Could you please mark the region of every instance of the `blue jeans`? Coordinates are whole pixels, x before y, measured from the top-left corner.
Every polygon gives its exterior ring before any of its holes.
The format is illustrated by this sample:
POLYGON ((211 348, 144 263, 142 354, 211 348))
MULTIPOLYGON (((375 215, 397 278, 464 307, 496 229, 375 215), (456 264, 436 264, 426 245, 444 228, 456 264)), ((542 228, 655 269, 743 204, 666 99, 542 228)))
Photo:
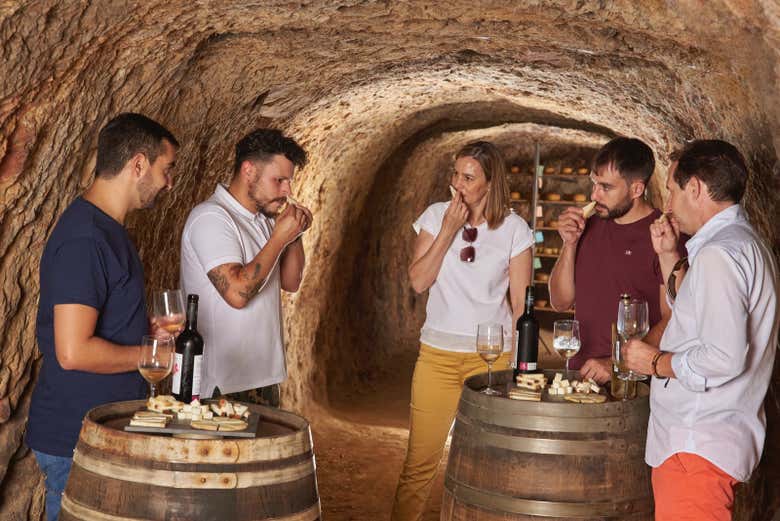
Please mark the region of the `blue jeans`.
POLYGON ((56 521, 58 517, 60 509, 61 497, 64 490, 73 461, 72 458, 56 456, 47 454, 34 450, 33 451, 40 469, 44 473, 45 477, 46 496, 45 500, 47 521, 56 521))

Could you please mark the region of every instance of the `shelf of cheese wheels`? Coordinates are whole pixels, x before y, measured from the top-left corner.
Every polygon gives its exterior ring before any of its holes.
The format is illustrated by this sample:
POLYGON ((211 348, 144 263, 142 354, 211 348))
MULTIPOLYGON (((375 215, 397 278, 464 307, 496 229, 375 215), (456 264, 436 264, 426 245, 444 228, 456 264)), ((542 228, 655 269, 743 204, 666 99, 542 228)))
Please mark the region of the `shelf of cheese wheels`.
MULTIPOLYGON (((561 245, 557 238, 558 222, 557 217, 564 208, 570 206, 584 207, 588 214, 592 213, 594 204, 588 203, 590 186, 589 169, 583 165, 589 161, 584 158, 569 161, 563 160, 553 160, 553 164, 541 166, 538 171, 539 175, 535 176, 535 167, 530 165, 512 165, 509 169, 510 180, 515 179, 534 179, 531 183, 539 181, 538 199, 533 210, 538 213, 534 231, 543 233, 544 240, 539 239, 534 251, 534 264, 536 269, 540 269, 543 261, 547 271, 551 269, 550 263, 559 257, 561 245), (552 238, 551 233, 555 233, 556 240, 552 238)), ((536 300, 534 310, 563 315, 573 315, 575 310, 557 311, 550 306, 545 290, 536 300)), ((532 204, 527 187, 523 188, 527 198, 523 197, 524 193, 518 190, 514 183, 509 199, 514 209, 522 204, 532 204)), ((533 281, 534 285, 546 288, 549 280, 549 274, 542 271, 537 271, 533 281)), ((521 188, 526 183, 520 183, 521 188)))

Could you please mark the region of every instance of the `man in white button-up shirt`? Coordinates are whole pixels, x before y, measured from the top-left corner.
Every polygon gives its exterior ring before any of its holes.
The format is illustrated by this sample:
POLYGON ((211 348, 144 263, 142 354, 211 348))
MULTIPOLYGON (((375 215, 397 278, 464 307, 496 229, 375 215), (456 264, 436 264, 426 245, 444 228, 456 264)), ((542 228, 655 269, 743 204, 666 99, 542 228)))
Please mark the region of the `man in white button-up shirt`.
POLYGON ((676 157, 667 180, 669 219, 654 222, 651 232, 664 274, 668 276, 679 257, 674 247, 679 232, 693 235, 686 245, 690 267, 679 288, 670 319, 658 349, 639 341, 631 341, 623 348, 628 368, 654 376, 645 460, 652 468, 657 520, 731 520, 735 483, 747 480, 758 463, 764 446, 766 420, 763 405, 775 359, 778 330, 778 273, 772 254, 750 225, 739 203, 743 196, 748 174, 744 159, 734 146, 719 140, 690 142, 676 157))
POLYGON ((311 224, 312 214, 299 204, 287 204, 295 167, 305 165, 306 153, 294 140, 273 129, 257 129, 237 142, 233 177, 229 185, 218 185, 213 196, 193 209, 186 222, 181 242, 181 268, 182 286, 186 292, 200 294, 199 329, 204 339, 201 391, 202 396, 229 394, 234 399, 279 406, 279 384, 287 377, 282 332, 280 290, 296 292, 300 284, 305 261, 300 236, 311 224))

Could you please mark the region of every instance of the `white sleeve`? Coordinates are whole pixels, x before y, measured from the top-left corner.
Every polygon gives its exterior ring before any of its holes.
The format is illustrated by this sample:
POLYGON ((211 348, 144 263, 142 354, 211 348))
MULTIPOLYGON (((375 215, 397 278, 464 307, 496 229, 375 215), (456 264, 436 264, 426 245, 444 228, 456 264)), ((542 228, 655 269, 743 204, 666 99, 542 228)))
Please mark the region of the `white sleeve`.
POLYGON ((510 259, 513 258, 523 252, 534 244, 534 236, 532 231, 523 218, 517 218, 518 223, 515 227, 512 239, 512 245, 510 259))
POLYGON ((683 352, 674 355, 672 361, 675 371, 680 370, 682 374, 676 374, 681 384, 692 391, 702 391, 725 384, 745 371, 749 346, 747 330, 748 324, 748 309, 747 282, 737 263, 724 251, 718 248, 703 248, 696 257, 694 266, 685 276, 692 276, 693 292, 697 295, 695 313, 697 337, 691 340, 691 346, 683 352))
POLYGON ((230 217, 218 211, 209 211, 196 216, 189 226, 189 239, 193 250, 205 272, 207 273, 214 268, 223 264, 234 263, 244 264, 245 260, 238 230, 230 217))
POLYGON ((428 207, 418 218, 413 224, 413 228, 418 235, 422 229, 435 237, 436 237, 440 231, 443 219, 443 212, 438 208, 439 204, 435 204, 428 207))

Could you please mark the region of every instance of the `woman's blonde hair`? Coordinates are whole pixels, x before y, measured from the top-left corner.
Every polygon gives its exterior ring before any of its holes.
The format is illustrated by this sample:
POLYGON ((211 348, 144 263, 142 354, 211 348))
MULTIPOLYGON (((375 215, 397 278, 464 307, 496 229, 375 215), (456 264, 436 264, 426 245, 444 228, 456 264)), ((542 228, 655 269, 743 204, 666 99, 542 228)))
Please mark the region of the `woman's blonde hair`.
POLYGON ((491 143, 486 141, 475 141, 465 145, 455 155, 456 160, 463 157, 471 157, 479 163, 490 185, 487 197, 487 203, 485 209, 485 216, 489 229, 495 229, 499 227, 508 213, 508 204, 510 193, 507 177, 507 169, 505 160, 499 149, 491 143))

